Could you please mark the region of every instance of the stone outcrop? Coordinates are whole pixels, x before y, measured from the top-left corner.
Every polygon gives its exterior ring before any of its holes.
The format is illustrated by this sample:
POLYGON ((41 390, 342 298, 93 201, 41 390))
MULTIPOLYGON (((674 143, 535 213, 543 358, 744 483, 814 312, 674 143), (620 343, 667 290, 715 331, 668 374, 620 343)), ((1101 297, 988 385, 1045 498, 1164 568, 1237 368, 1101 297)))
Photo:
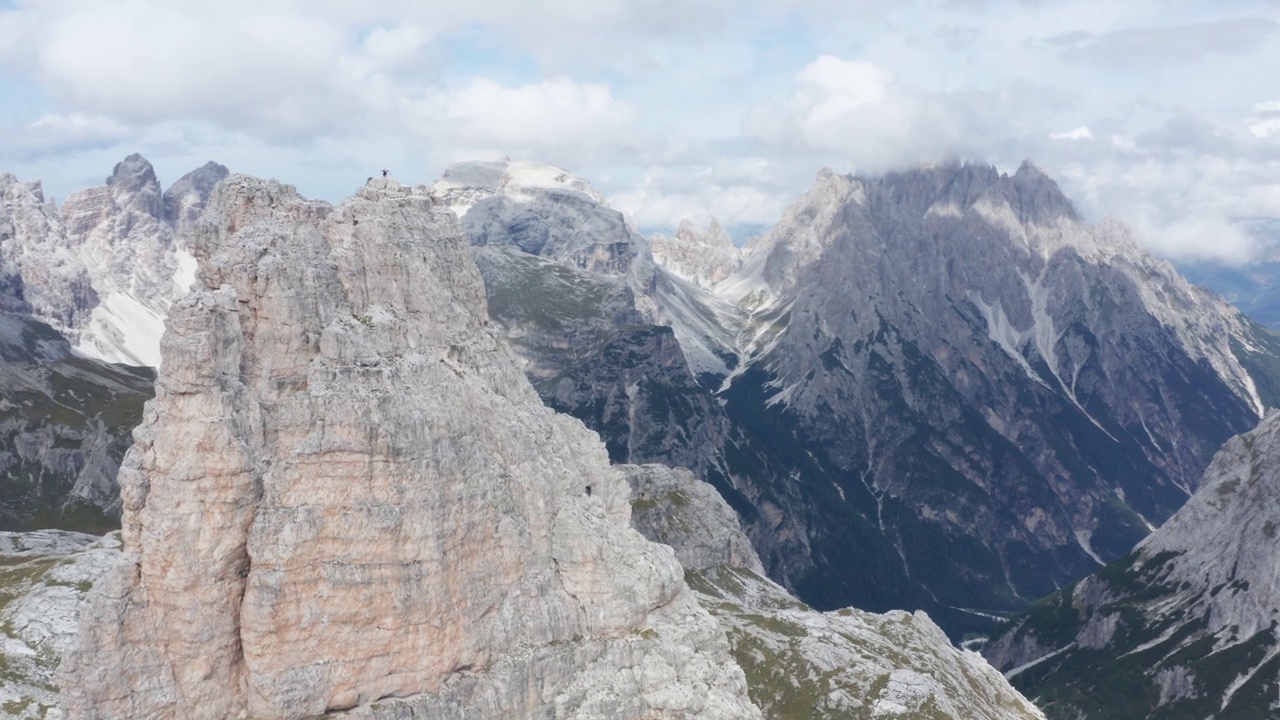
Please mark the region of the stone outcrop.
POLYGON ((764 576, 761 565, 732 510, 712 487, 683 470, 650 465, 624 466, 632 486, 633 525, 650 539, 673 546, 691 587, 728 633, 735 657, 747 673, 750 696, 770 718, 896 718, 900 720, 923 720, 943 717, 970 720, 1043 720, 1043 715, 976 653, 952 647, 944 632, 922 612, 875 614, 849 608, 825 613, 814 611, 764 576))
POLYGON ((190 243, 200 265, 195 289, 170 310, 157 391, 122 470, 124 562, 95 586, 83 613, 80 635, 60 674, 70 717, 299 718, 346 710, 358 717, 756 717, 723 633, 686 587, 673 554, 629 529, 629 489, 593 433, 542 405, 486 316, 482 282, 451 214, 434 207, 431 194, 376 179, 339 207, 304 200, 290 187, 234 175, 219 185, 190 243))
POLYGON ((104 537, 57 530, 41 530, 27 533, 0 532, 0 712, 4 717, 25 720, 45 720, 62 717, 55 671, 62 656, 74 642, 79 619, 79 607, 93 582, 120 560, 120 535, 115 532, 104 537))

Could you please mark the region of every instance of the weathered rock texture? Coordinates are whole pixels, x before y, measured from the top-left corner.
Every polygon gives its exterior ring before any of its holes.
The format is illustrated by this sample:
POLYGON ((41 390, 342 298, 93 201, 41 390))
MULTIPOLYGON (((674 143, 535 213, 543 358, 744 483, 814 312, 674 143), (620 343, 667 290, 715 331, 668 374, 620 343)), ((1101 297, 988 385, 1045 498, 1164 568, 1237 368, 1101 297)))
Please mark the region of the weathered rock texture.
POLYGON ((896 718, 900 720, 951 718, 970 720, 1036 720, 1044 716, 976 653, 953 648, 943 631, 924 614, 896 611, 881 615, 850 609, 824 613, 814 611, 767 578, 733 511, 713 489, 684 470, 648 465, 625 467, 632 486, 633 525, 647 537, 673 546, 701 603, 711 611, 729 635, 738 663, 747 671, 750 696, 772 718, 896 718))
POLYGON ((1105 720, 1196 718, 1275 718, 1280 712, 1280 429, 1280 414, 1272 414, 1252 431, 1231 439, 1214 458, 1198 491, 1181 510, 1126 557, 1037 604, 990 643, 983 652, 1021 688, 1042 698, 1051 717, 1105 720))
POLYGON ((79 620, 79 608, 92 583, 108 569, 116 566, 121 558, 119 533, 113 533, 103 537, 56 530, 41 530, 28 533, 0 532, 0 716, 29 720, 55 720, 62 717, 56 673, 61 657, 74 642, 79 620))
POLYGON ((756 717, 722 632, 688 592, 673 554, 629 529, 629 491, 593 433, 542 405, 486 318, 482 283, 450 213, 434 209, 429 194, 375 180, 339 207, 303 200, 288 186, 235 176, 220 184, 190 244, 200 263, 197 286, 169 315, 157 392, 120 476, 125 507, 123 537, 129 562, 99 583, 90 596, 76 648, 62 665, 64 696, 71 717, 299 718, 355 708, 359 717, 756 717))
POLYGON ((1188 285, 1170 266, 1144 254, 1118 222, 1088 225, 1050 178, 1029 163, 1011 175, 982 165, 949 163, 871 178, 824 172, 772 231, 738 255, 721 233, 684 226, 675 238, 641 239, 584 181, 558 169, 525 162, 457 164, 433 190, 456 212, 476 251, 491 299, 491 318, 509 334, 544 400, 601 433, 614 461, 682 465, 714 485, 741 515, 770 575, 816 606, 924 609, 953 635, 992 628, 992 617, 1013 612, 1124 553, 1189 497, 1215 449, 1280 401, 1280 342, 1219 299, 1188 285))
POLYGON ((721 453, 729 425, 718 401, 710 394, 737 360, 732 351, 740 311, 656 264, 646 241, 623 214, 610 207, 586 182, 558 168, 527 162, 465 162, 450 167, 432 190, 459 218, 485 282, 490 318, 507 336, 539 394, 551 407, 576 417, 600 434, 614 462, 657 463, 691 468, 699 477, 725 477, 721 453), (593 263, 583 259, 609 256, 619 263, 593 263))

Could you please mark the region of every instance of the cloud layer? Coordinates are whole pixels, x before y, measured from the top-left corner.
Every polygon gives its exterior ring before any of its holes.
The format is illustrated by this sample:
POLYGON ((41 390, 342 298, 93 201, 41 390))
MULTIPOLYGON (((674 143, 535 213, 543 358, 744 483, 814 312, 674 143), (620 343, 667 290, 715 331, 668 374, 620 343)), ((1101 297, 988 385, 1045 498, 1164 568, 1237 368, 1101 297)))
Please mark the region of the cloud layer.
POLYGON ((1013 167, 1029 156, 1058 177, 1088 215, 1114 214, 1134 224, 1150 247, 1165 254, 1245 260, 1252 243, 1232 222, 1237 217, 1280 215, 1280 84, 1269 69, 1280 66, 1280 8, 1262 0, 1168 0, 1028 2, 1024 0, 909 0, 899 3, 838 0, 597 0, 487 0, 481 3, 424 4, 410 0, 229 0, 219 3, 189 0, 9 0, 0 11, 0 169, 43 179, 55 195, 98 181, 121 155, 140 150, 170 179, 212 158, 243 171, 282 177, 316 196, 339 199, 378 167, 389 166, 404 180, 430 182, 448 161, 499 153, 557 163, 589 179, 646 228, 670 229, 687 216, 704 223, 713 215, 740 233, 772 223, 823 166, 865 174, 954 156, 1013 167))

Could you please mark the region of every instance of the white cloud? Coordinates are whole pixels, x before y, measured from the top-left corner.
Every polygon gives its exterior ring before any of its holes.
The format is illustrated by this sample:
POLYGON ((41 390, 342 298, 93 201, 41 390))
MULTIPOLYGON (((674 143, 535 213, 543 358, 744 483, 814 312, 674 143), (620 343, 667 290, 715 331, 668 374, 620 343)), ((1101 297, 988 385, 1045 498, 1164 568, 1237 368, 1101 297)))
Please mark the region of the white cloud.
POLYGON ((861 173, 872 173, 955 155, 982 155, 990 140, 990 128, 1003 123, 1000 117, 983 118, 967 105, 967 99, 957 94, 931 92, 901 80, 875 63, 822 56, 796 74, 794 89, 786 100, 766 103, 749 110, 744 121, 744 131, 777 151, 782 148, 800 149, 829 158, 824 164, 848 164, 861 173))
POLYGON ((646 227, 671 227, 686 215, 704 223, 713 214, 728 226, 770 224, 823 166, 869 174, 952 155, 1012 167, 1028 156, 1056 175, 1089 214, 1116 214, 1139 225, 1161 252, 1191 252, 1203 247, 1239 248, 1218 230, 1238 213, 1280 215, 1280 103, 1263 69, 1280 65, 1279 10, 1260 0, 1215 3, 1169 0, 1027 2, 1023 0, 699 0, 487 0, 483 2, 423 3, 418 0, 127 0, 14 0, 0 6, 0 164, 67 190, 99 180, 117 158, 138 149, 168 178, 211 159, 299 184, 303 191, 337 200, 383 164, 407 180, 428 181, 448 161, 485 154, 507 154, 560 164, 587 178, 646 227))
POLYGON ((1083 31, 1063 33, 1048 39, 1051 45, 1060 48, 1063 56, 1072 61, 1093 63, 1108 67, 1142 65, 1186 64, 1202 62, 1209 56, 1246 54, 1264 43, 1280 29, 1280 25, 1269 17, 1232 17, 1178 25, 1159 25, 1123 28, 1099 35, 1083 31))
POLYGON ((713 218, 729 229, 775 224, 787 205, 795 199, 794 184, 788 171, 759 156, 737 159, 721 158, 704 165, 649 167, 639 180, 626 189, 609 197, 611 204, 632 216, 640 228, 673 230, 685 218, 704 226, 713 218))
POLYGON ((1280 101, 1269 101, 1256 104, 1250 117, 1246 118, 1245 122, 1251 134, 1257 138, 1265 138, 1270 135, 1280 132, 1280 101))
POLYGON ((271 3, 199 3, 140 1, 123 4, 71 0, 65 3, 32 5, 24 11, 0 12, 1 35, 22 27, 22 39, 4 47, 4 62, 25 69, 65 104, 81 111, 105 114, 128 122, 145 122, 185 116, 210 116, 235 124, 237 117, 256 117, 283 97, 327 86, 345 44, 342 28, 285 7, 273 7, 271 3))
POLYGON ((1086 126, 1081 126, 1069 131, 1052 133, 1048 137, 1052 140, 1065 140, 1069 141, 1082 140, 1093 140, 1094 136, 1091 130, 1086 126))
POLYGON ((460 89, 446 91, 431 99, 432 106, 441 108, 455 138, 475 146, 492 146, 522 150, 555 149, 578 143, 586 148, 613 145, 626 146, 641 132, 638 109, 634 104, 614 98, 607 84, 579 83, 567 78, 557 78, 531 84, 509 87, 487 78, 475 78, 460 89))
POLYGON ((136 130, 109 117, 78 112, 46 114, 22 127, 0 128, 0 152, 8 152, 20 157, 35 157, 50 152, 66 153, 113 145, 136 135, 136 130))

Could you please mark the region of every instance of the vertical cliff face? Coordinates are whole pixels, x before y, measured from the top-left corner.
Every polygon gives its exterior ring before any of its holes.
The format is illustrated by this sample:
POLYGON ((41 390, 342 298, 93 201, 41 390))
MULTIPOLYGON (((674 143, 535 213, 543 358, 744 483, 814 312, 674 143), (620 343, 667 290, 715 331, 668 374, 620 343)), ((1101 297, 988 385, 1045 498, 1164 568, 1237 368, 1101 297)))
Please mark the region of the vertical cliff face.
POLYGON ((948 163, 874 178, 823 173, 774 230, 749 251, 739 272, 716 287, 724 296, 754 310, 749 354, 743 370, 721 392, 729 418, 752 442, 728 456, 734 484, 760 513, 743 515, 770 574, 819 607, 923 608, 956 635, 1021 606, 1119 557, 1187 500, 1215 449, 1277 403, 1275 362, 1280 346, 1222 300, 1190 286, 1167 264, 1145 255, 1117 222, 1086 225, 1050 178, 1028 163, 1011 175, 978 165, 948 163), (794 521, 795 533, 777 532, 778 516, 794 521))
POLYGON ((686 713, 717 717, 756 717, 722 633, 688 592, 672 554, 628 529, 629 491, 592 432, 544 407, 487 321, 481 280, 450 213, 433 208, 431 196, 375 180, 338 208, 303 200, 288 186, 236 176, 220 184, 191 244, 200 266, 195 290, 170 311, 157 392, 122 471, 125 559, 90 595, 76 648, 63 663, 64 698, 71 717, 307 717, 356 707, 365 716, 412 711, 416 717, 506 716, 641 717, 686 713))

